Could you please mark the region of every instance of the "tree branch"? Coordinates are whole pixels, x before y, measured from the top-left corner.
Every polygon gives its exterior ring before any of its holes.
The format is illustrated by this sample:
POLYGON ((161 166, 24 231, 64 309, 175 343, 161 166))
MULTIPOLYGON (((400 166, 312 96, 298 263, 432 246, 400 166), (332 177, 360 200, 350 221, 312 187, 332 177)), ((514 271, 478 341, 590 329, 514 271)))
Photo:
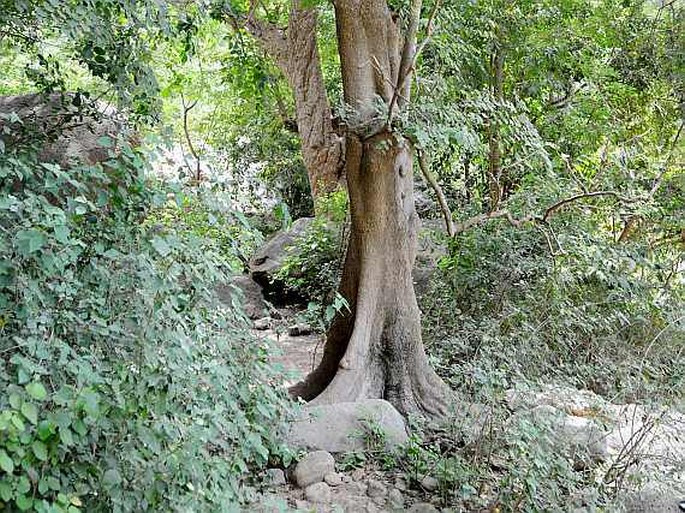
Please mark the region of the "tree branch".
POLYGON ((397 83, 394 88, 393 93, 388 109, 387 127, 391 127, 395 106, 400 98, 409 98, 408 82, 414 70, 418 57, 429 41, 432 35, 435 17, 440 4, 440 0, 436 0, 430 13, 426 29, 426 35, 420 44, 417 45, 417 35, 422 5, 422 0, 413 0, 410 9, 410 20, 401 57, 397 83), (407 84, 407 91, 404 90, 407 84))
POLYGON ((508 210, 502 209, 472 217, 454 226, 454 234, 455 236, 492 219, 505 218, 513 227, 520 227, 529 223, 537 223, 546 224, 551 216, 558 211, 568 205, 587 198, 610 196, 622 202, 630 202, 635 201, 628 198, 623 197, 614 191, 595 191, 575 195, 561 200, 547 207, 542 214, 533 214, 518 218, 515 218, 508 210))
POLYGON ((425 179, 434 191, 437 197, 445 222, 447 232, 450 237, 454 236, 455 230, 451 211, 443 191, 429 167, 423 151, 417 148, 417 153, 420 169, 425 179))
POLYGON ((194 147, 190 136, 188 124, 188 113, 197 105, 198 101, 196 100, 189 104, 186 103, 185 97, 182 92, 181 97, 183 108, 183 127, 185 138, 189 148, 190 152, 195 159, 196 163, 195 176, 195 181, 199 184, 201 177, 201 163, 200 158, 194 147))

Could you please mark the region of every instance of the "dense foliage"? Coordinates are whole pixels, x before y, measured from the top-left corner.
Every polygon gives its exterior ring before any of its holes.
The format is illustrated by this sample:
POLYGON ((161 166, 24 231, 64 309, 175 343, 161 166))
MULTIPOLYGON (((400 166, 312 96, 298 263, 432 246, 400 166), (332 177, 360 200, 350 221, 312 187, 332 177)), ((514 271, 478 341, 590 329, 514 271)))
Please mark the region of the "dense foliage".
POLYGON ((120 140, 115 155, 101 164, 63 169, 56 165, 37 161, 30 147, 9 147, 0 157, 1 197, 0 206, 0 354, 0 502, 23 511, 215 511, 219 504, 228 505, 244 497, 241 477, 248 469, 284 455, 277 429, 287 401, 272 385, 278 376, 266 363, 267 346, 250 338, 237 293, 233 306, 220 306, 212 293, 215 284, 227 282, 238 255, 230 232, 214 240, 210 222, 204 231, 197 228, 204 221, 195 211, 171 224, 167 213, 193 200, 147 181, 142 156, 120 140))
MULTIPOLYGON (((217 511, 250 498, 245 475, 270 461, 289 458, 278 429, 289 409, 277 371, 267 363, 271 348, 251 337, 237 291, 233 305, 220 304, 213 291, 243 269, 264 236, 316 211, 311 227, 294 245, 277 277, 307 305, 307 318, 323 331, 347 303, 336 293, 349 227, 347 195, 339 191, 314 206, 300 149, 291 90, 265 49, 237 22, 249 11, 248 2, 85 1, 0 0, 0 94, 77 90, 118 104, 123 114, 138 122, 162 121, 164 127, 140 124, 142 145, 160 146, 160 132, 169 137, 179 158, 168 167, 181 178, 169 184, 153 176, 143 153, 122 139, 100 141, 111 153, 101 164, 61 167, 38 158, 45 134, 26 133, 16 115, 0 119, 0 293, 0 511, 217 511), (21 145, 5 143, 21 132, 21 145)), ((475 446, 454 443, 463 435, 457 423, 438 433, 418 429, 402 454, 381 463, 400 468, 416 481, 429 470, 437 476, 442 504, 486 508, 481 498, 493 490, 503 511, 571 509, 590 490, 601 507, 611 498, 597 476, 577 471, 552 442, 549 429, 522 419, 510 420, 503 393, 516 385, 563 384, 593 391, 614 402, 661 403, 685 411, 685 180, 685 72, 682 3, 646 0, 456 0, 440 3, 432 24, 422 20, 418 39, 430 38, 417 61, 412 102, 392 127, 410 138, 442 192, 458 233, 431 235, 442 253, 421 301, 426 346, 437 372, 465 399, 492 408, 491 426, 475 446)), ((329 3, 303 2, 318 9, 319 52, 336 128, 343 130, 350 111, 342 102, 333 10, 329 3)), ((273 25, 286 25, 289 2, 258 2, 257 14, 273 25)), ((445 214, 428 187, 420 213, 434 222, 445 214)), ((389 1, 404 21, 407 2, 389 1)), ((369 461, 353 454, 345 465, 369 461)), ((424 2, 427 16, 435 4, 424 2)))

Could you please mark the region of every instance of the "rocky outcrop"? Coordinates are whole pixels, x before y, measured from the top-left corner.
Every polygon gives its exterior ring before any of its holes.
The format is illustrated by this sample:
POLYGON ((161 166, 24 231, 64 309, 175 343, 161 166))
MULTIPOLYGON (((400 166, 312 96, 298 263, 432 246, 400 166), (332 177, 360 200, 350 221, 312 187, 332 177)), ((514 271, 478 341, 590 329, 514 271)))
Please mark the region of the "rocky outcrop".
POLYGON ((249 270, 253 279, 263 287, 267 288, 272 287, 277 273, 282 267, 288 253, 295 242, 300 236, 304 235, 313 222, 314 218, 306 217, 295 220, 289 229, 280 231, 271 236, 262 247, 258 249, 249 261, 249 270))
POLYGON ((538 390, 516 389, 506 392, 506 401, 514 412, 513 419, 525 414, 539 425, 547 426, 560 445, 574 457, 574 463, 583 468, 593 464, 598 477, 607 482, 642 483, 638 488, 621 494, 627 511, 645 513, 680 511, 679 503, 685 500, 685 414, 666 408, 632 404, 616 405, 589 391, 556 386, 548 386, 538 390))
POLYGON ((56 163, 64 167, 77 163, 92 164, 108 160, 112 144, 103 142, 102 137, 109 137, 114 141, 124 126, 116 117, 116 112, 112 107, 89 101, 82 95, 74 93, 55 94, 45 95, 36 93, 26 95, 0 97, 0 133, 4 144, 7 148, 39 140, 41 144, 39 157, 42 161, 56 163))

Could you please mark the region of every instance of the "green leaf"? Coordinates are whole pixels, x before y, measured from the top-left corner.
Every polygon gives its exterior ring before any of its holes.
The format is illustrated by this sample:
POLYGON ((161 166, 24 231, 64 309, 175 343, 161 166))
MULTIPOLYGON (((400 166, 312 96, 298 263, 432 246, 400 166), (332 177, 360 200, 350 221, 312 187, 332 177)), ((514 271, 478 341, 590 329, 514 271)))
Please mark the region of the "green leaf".
POLYGON ((21 405, 21 412, 27 420, 29 420, 33 425, 37 424, 38 420, 38 411, 37 407, 33 404, 28 402, 21 405))
POLYGON ((103 476, 103 484, 108 487, 113 487, 121 483, 121 476, 117 469, 108 469, 103 476))
POLYGON ((71 430, 67 427, 65 428, 60 428, 59 433, 60 439, 63 444, 67 446, 70 446, 74 444, 73 436, 71 430))
POLYGON ((70 231, 67 225, 58 225, 54 227, 54 236, 57 241, 64 244, 69 241, 69 237, 70 231))
POLYGON ((18 410, 21 406, 22 400, 21 402, 21 397, 17 394, 11 394, 9 398, 9 402, 12 408, 16 410, 18 410))
POLYGON ((13 493, 11 485, 7 482, 3 480, 4 481, 0 481, 0 499, 6 503, 7 503, 11 500, 13 493))
POLYGON ((11 421, 18 431, 22 432, 25 428, 25 424, 23 422, 21 418, 18 414, 14 414, 16 415, 13 415, 11 421))
POLYGON ((31 397, 37 400, 42 401, 47 397, 47 392, 44 386, 39 382, 33 382, 25 386, 26 390, 31 397))
POLYGON ((32 507, 33 503, 33 499, 25 495, 20 495, 15 498, 15 502, 18 508, 22 511, 27 511, 32 507))
POLYGON ((165 257, 172 251, 166 240, 160 237, 156 237, 152 239, 151 243, 153 247, 160 256, 165 257))
POLYGON ((46 239, 45 235, 37 229, 30 229, 28 230, 22 230, 18 231, 15 237, 15 243, 21 255, 26 256, 39 250, 45 245, 46 239))
POLYGON ((37 440, 32 443, 32 450, 37 459, 41 461, 47 461, 48 457, 47 446, 42 442, 37 440))
POLYGON ((8 474, 12 474, 14 467, 14 462, 9 456, 4 449, 0 449, 0 468, 8 474))
POLYGON ((39 423, 37 431, 39 438, 44 441, 48 439, 55 431, 55 427, 53 423, 49 421, 45 420, 39 423))

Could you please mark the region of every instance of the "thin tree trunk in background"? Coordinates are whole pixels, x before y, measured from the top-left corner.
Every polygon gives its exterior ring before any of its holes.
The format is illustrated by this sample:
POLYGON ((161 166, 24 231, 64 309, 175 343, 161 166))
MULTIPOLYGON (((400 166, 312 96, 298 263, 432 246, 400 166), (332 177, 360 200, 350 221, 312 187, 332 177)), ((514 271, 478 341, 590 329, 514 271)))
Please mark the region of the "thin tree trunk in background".
POLYGON ((317 16, 316 8, 303 8, 300 0, 293 0, 287 30, 282 30, 274 26, 251 17, 247 20, 246 28, 258 41, 273 59, 286 78, 293 92, 298 131, 301 141, 303 159, 307 170, 312 193, 314 199, 337 188, 343 178, 345 154, 344 139, 335 132, 331 115, 331 110, 325 87, 316 38, 317 16))
MULTIPOLYGON (((490 198, 490 211, 496 210, 501 200, 505 188, 503 184, 506 177, 502 177, 501 160, 501 150, 499 128, 499 123, 491 119, 488 123, 488 142, 489 148, 488 171, 490 198)), ((500 48, 496 49, 491 57, 491 90, 494 100, 499 103, 503 98, 504 68, 504 50, 500 48)))

